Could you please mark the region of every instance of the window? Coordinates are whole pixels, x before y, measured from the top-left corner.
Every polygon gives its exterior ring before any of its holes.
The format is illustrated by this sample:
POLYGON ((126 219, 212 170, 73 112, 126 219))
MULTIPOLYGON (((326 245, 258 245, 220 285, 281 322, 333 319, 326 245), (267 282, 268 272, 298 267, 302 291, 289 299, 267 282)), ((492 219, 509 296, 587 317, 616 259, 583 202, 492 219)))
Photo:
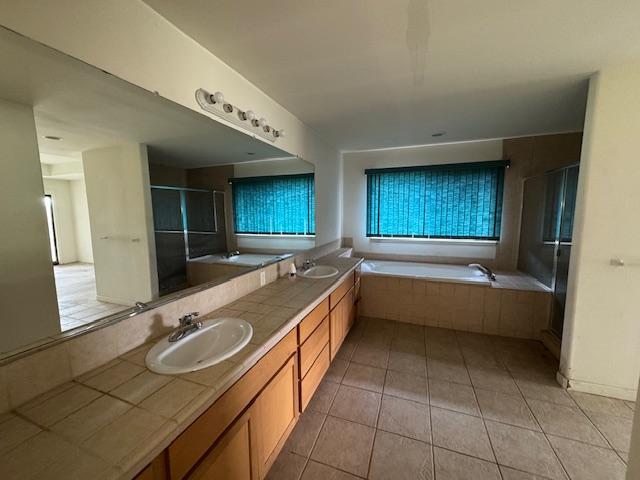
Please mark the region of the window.
POLYGON ((235 232, 241 234, 300 235, 315 235, 314 209, 315 201, 313 174, 292 175, 239 178, 230 179, 232 186, 235 228, 235 232))
POLYGON ((504 171, 509 161, 470 163, 366 170, 367 180, 367 237, 396 237, 494 240, 500 237, 504 171))

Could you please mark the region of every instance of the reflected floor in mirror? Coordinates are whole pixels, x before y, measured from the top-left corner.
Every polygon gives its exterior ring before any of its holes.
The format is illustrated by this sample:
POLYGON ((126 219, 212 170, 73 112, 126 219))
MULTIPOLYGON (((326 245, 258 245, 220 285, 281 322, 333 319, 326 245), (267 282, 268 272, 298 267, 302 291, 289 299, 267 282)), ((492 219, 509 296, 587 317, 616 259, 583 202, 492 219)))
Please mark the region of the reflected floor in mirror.
POLYGON ((127 308, 127 306, 97 300, 95 274, 93 265, 86 263, 72 263, 63 265, 56 265, 54 269, 60 319, 61 330, 66 331, 92 322, 127 308))

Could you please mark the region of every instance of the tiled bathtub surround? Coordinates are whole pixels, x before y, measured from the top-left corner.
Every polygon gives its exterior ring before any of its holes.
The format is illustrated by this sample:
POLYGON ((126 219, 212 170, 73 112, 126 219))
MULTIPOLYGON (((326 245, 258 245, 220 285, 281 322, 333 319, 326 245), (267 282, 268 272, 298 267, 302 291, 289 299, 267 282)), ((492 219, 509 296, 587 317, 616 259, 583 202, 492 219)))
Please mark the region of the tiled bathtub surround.
POLYGON ((538 339, 541 330, 548 328, 551 297, 549 293, 516 275, 500 275, 496 286, 476 286, 467 284, 371 274, 363 274, 361 278, 361 301, 359 307, 362 315, 428 326, 515 337, 538 339), (535 290, 521 288, 535 288, 535 290))
POLYGON ((504 479, 623 480, 634 404, 604 397, 565 391, 555 381, 556 362, 539 342, 427 327, 362 317, 341 348, 327 375, 294 429, 269 475, 267 480, 366 479, 423 480, 504 479), (484 359, 491 359, 490 367, 484 359))
MULTIPOLYGON (((12 406, 14 411, 0 415, 0 479, 40 478, 55 472, 50 478, 130 478, 158 454, 301 320, 339 282, 358 265, 359 259, 331 257, 322 261, 338 267, 341 273, 333 278, 317 280, 281 278, 213 311, 205 317, 232 316, 243 318, 252 324, 254 332, 251 342, 236 355, 218 365, 195 372, 176 376, 156 375, 145 368, 144 359, 152 341, 133 349, 129 348, 98 368, 83 368, 81 375, 73 374, 74 379, 56 376, 54 388, 24 403, 12 406)), ((31 366, 42 376, 55 373, 54 367, 66 363, 67 376, 72 362, 66 343, 43 351, 54 366, 48 367, 41 364, 42 359, 22 359, 29 362, 10 374, 25 374, 25 384, 32 377, 31 366)), ((92 349, 101 349, 99 342, 85 345, 85 361, 89 360, 92 349)), ((116 333, 111 342, 124 347, 116 333)), ((29 389, 18 382, 24 397, 29 389)))

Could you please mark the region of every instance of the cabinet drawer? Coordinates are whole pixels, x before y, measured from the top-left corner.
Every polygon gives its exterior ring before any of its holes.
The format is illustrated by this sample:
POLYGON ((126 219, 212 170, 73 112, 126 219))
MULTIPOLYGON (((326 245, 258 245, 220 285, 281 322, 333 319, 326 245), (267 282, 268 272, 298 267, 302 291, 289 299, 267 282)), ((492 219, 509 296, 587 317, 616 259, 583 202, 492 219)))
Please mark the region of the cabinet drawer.
POLYGON ((310 313, 301 321, 298 327, 298 341, 300 345, 306 340, 328 314, 329 310, 329 298, 327 297, 310 313))
POLYGON ((330 309, 332 310, 337 304, 347 293, 354 284, 354 273, 352 272, 330 295, 330 309))
POLYGON ((330 352, 329 345, 326 345, 309 370, 306 376, 300 381, 300 403, 301 411, 305 410, 313 394, 317 388, 329 367, 330 363, 330 352))
POLYGON ((248 371, 205 412, 178 437, 168 448, 169 471, 171 480, 182 479, 229 426, 242 412, 286 362, 297 349, 296 333, 295 328, 248 371))
POLYGON ((300 347, 300 378, 304 378, 313 363, 325 346, 329 341, 329 318, 327 315, 316 329, 300 347))

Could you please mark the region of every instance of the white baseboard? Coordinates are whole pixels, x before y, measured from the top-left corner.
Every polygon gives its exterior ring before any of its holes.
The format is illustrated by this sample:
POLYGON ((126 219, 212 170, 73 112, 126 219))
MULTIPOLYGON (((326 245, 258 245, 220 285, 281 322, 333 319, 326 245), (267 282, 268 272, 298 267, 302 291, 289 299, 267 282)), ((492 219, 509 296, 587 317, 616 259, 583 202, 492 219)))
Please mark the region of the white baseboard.
POLYGON ((581 392, 608 397, 616 398, 624 400, 635 401, 637 396, 637 390, 614 386, 566 378, 559 370, 557 373, 557 380, 562 386, 570 391, 574 391, 581 392))

